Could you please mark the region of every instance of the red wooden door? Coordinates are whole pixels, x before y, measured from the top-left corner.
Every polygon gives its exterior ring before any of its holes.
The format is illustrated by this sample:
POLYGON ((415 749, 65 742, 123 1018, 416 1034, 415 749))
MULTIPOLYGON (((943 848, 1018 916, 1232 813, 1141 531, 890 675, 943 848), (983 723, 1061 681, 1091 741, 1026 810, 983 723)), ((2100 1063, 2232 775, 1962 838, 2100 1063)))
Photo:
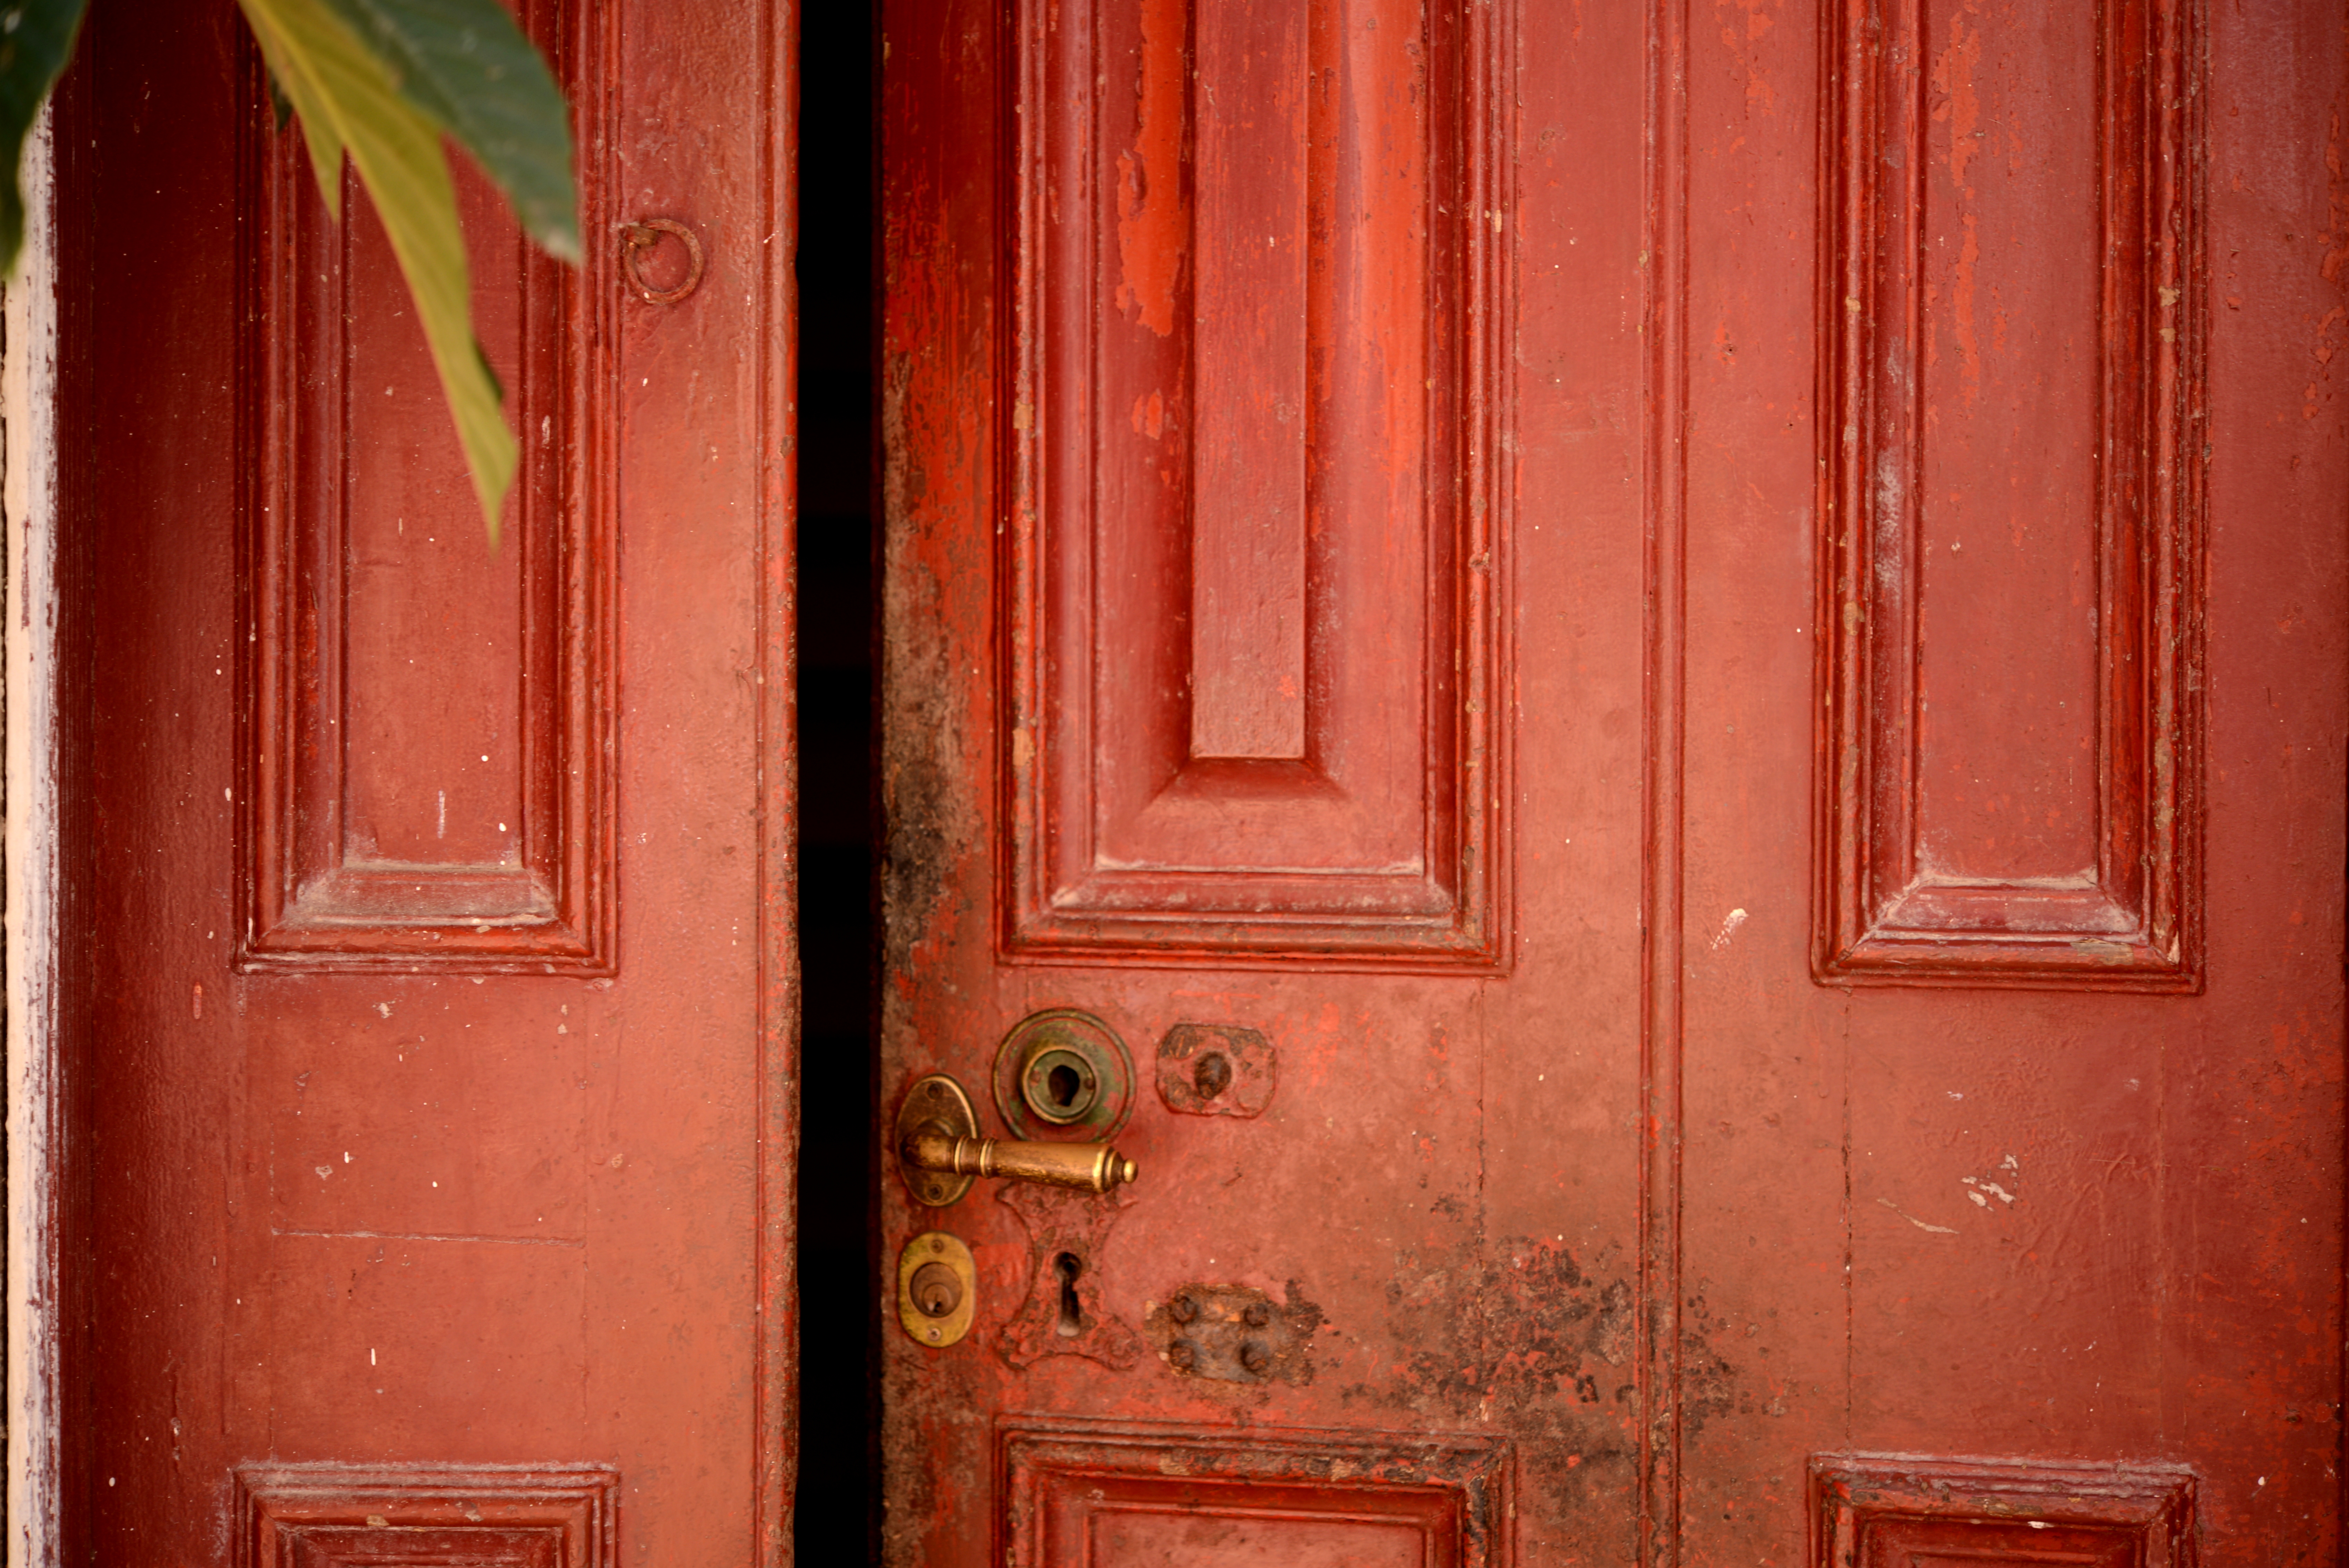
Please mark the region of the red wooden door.
POLYGON ((67 841, 79 943, 67 953, 71 1115, 64 1561, 172 1564, 781 1562, 790 1504, 791 752, 788 719, 790 5, 529 0, 521 10, 564 78, 576 112, 587 263, 567 270, 530 251, 471 169, 460 170, 480 327, 523 445, 502 548, 490 550, 404 288, 358 187, 338 228, 319 203, 296 136, 274 133, 257 59, 233 5, 107 2, 95 7, 60 122, 65 465, 70 796, 87 813, 67 841), (700 272, 676 234, 630 258, 620 225, 668 219, 698 243, 700 272))
POLYGON ((885 1101, 950 1074, 991 1138, 1111 1140, 1140 1178, 1103 1197, 986 1179, 957 1202, 883 1151, 886 1410, 890 1561, 939 1564, 2154 1563, 2331 1560, 2341 1498, 2344 583, 2342 40, 2333 9, 2137 0, 1588 5, 1508 0, 888 0, 883 107, 886 557, 885 1101))

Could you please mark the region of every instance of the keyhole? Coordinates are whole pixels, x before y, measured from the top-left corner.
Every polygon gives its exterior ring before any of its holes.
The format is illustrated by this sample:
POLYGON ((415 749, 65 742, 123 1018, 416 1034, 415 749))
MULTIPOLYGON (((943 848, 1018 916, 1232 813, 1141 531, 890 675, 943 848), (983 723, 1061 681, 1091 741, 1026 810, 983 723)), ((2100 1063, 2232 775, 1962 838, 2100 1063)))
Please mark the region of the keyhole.
POLYGON ((1076 1337, 1081 1333, 1081 1314, 1076 1290, 1076 1283, 1083 1269, 1082 1261, 1071 1253, 1062 1252, 1055 1258, 1055 1267, 1061 1280, 1059 1313, 1056 1333, 1062 1337, 1076 1337))
POLYGON ((1194 1085, 1202 1099, 1212 1099, 1222 1094, 1231 1082, 1232 1069, 1228 1060, 1221 1052, 1209 1051, 1198 1058, 1194 1070, 1194 1085))
POLYGON ((1065 1048, 1051 1047, 1034 1053, 1022 1067, 1019 1086, 1022 1099, 1033 1113, 1047 1122, 1064 1126, 1077 1122, 1093 1110, 1101 1089, 1093 1070, 1080 1055, 1065 1048))

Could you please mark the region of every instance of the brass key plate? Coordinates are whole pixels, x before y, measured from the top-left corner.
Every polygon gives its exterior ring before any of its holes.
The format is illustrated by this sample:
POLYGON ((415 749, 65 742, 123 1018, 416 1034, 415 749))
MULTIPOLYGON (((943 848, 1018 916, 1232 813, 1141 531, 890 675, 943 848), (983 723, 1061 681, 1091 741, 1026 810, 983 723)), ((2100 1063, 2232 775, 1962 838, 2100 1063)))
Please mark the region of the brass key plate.
MULTIPOLYGON (((911 1339, 929 1348, 944 1348, 965 1337, 974 1318, 976 1271, 971 1252, 958 1237, 934 1231, 913 1237, 901 1253, 896 1274, 896 1301, 900 1325, 911 1339), (916 1295, 916 1278, 926 1269, 943 1269, 952 1276, 956 1288, 950 1310, 933 1316, 916 1295)), ((939 1295, 932 1286, 930 1299, 935 1305, 939 1295)))

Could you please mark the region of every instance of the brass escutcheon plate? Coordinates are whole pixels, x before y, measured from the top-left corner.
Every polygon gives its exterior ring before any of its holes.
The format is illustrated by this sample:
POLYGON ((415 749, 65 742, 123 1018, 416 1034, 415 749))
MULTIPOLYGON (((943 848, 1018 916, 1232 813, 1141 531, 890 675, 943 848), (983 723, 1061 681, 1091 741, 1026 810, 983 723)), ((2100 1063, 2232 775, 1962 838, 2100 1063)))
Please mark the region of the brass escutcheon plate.
POLYGON ((1120 1036, 1102 1018, 1075 1008, 1055 1008, 1035 1013, 1013 1026, 999 1047, 990 1080, 996 1105, 1015 1139, 1047 1141, 1110 1140, 1124 1127, 1133 1110, 1134 1074, 1132 1057, 1120 1036))
POLYGON ((969 1191, 976 1177, 919 1171, 905 1163, 898 1154, 910 1135, 931 1125, 950 1137, 977 1138, 979 1132, 975 1109, 962 1088, 949 1075, 933 1074, 916 1080, 910 1086, 895 1119, 891 1154, 916 1203, 939 1208, 956 1203, 969 1191))
POLYGON ((965 1337, 975 1316, 975 1269, 972 1253, 959 1238, 942 1232, 929 1232, 912 1238, 901 1252, 896 1274, 896 1302, 900 1325, 908 1336, 927 1348, 944 1348, 965 1337), (958 1286, 958 1295, 950 1310, 936 1316, 926 1311, 916 1295, 916 1277, 930 1266, 947 1270, 958 1286))

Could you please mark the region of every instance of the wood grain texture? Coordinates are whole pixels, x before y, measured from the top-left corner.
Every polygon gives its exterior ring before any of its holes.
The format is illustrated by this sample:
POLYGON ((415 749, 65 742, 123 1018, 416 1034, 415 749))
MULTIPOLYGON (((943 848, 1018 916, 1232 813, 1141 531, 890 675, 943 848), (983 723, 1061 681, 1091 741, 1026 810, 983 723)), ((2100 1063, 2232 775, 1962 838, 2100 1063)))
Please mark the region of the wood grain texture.
POLYGON ((1208 953, 1262 962, 1306 953, 1386 963, 1495 965, 1506 956, 1506 877, 1493 682, 1506 619, 1499 446, 1508 413, 1499 371, 1506 292, 1492 191, 1502 106, 1487 7, 1306 5, 1234 9, 1160 0, 1091 0, 1018 14, 1018 264, 1006 283, 1018 353, 1009 360, 1012 484, 1003 517, 1000 616, 1008 633, 1004 950, 1024 959, 1082 953, 1157 963, 1208 953))
MULTIPOLYGON (((240 783, 245 866, 243 962, 255 967, 610 972, 615 960, 614 586, 612 311, 609 247, 592 247, 585 267, 564 267, 529 243, 493 191, 467 167, 459 186, 473 273, 476 328, 505 388, 522 462, 495 551, 466 511, 463 474, 440 449, 438 382, 409 321, 407 287, 355 176, 345 173, 344 223, 326 214, 297 138, 257 130, 249 138, 241 463, 249 477, 243 539, 247 630, 233 662, 245 718, 240 783)), ((605 62, 567 52, 555 60, 570 97, 595 116, 605 62)), ((608 229, 607 191, 591 179, 581 192, 587 232, 608 229)), ((554 36, 555 0, 538 0, 538 31, 554 36)))
POLYGON ((1193 128, 1192 332, 1194 462, 1191 482, 1191 758, 1302 761, 1307 755, 1309 461, 1312 397, 1307 327, 1312 314, 1308 212, 1317 174, 1311 156, 1308 0, 1237 8, 1208 5, 1194 11, 1188 117, 1193 128))
POLYGON ((2203 56, 2186 0, 2124 0, 2064 13, 2020 40, 1919 0, 1881 9, 1851 2, 1831 8, 1826 37, 1821 292, 1820 515, 1817 976, 1837 982, 2191 990, 2200 985, 2205 264, 2201 217, 2203 56))

